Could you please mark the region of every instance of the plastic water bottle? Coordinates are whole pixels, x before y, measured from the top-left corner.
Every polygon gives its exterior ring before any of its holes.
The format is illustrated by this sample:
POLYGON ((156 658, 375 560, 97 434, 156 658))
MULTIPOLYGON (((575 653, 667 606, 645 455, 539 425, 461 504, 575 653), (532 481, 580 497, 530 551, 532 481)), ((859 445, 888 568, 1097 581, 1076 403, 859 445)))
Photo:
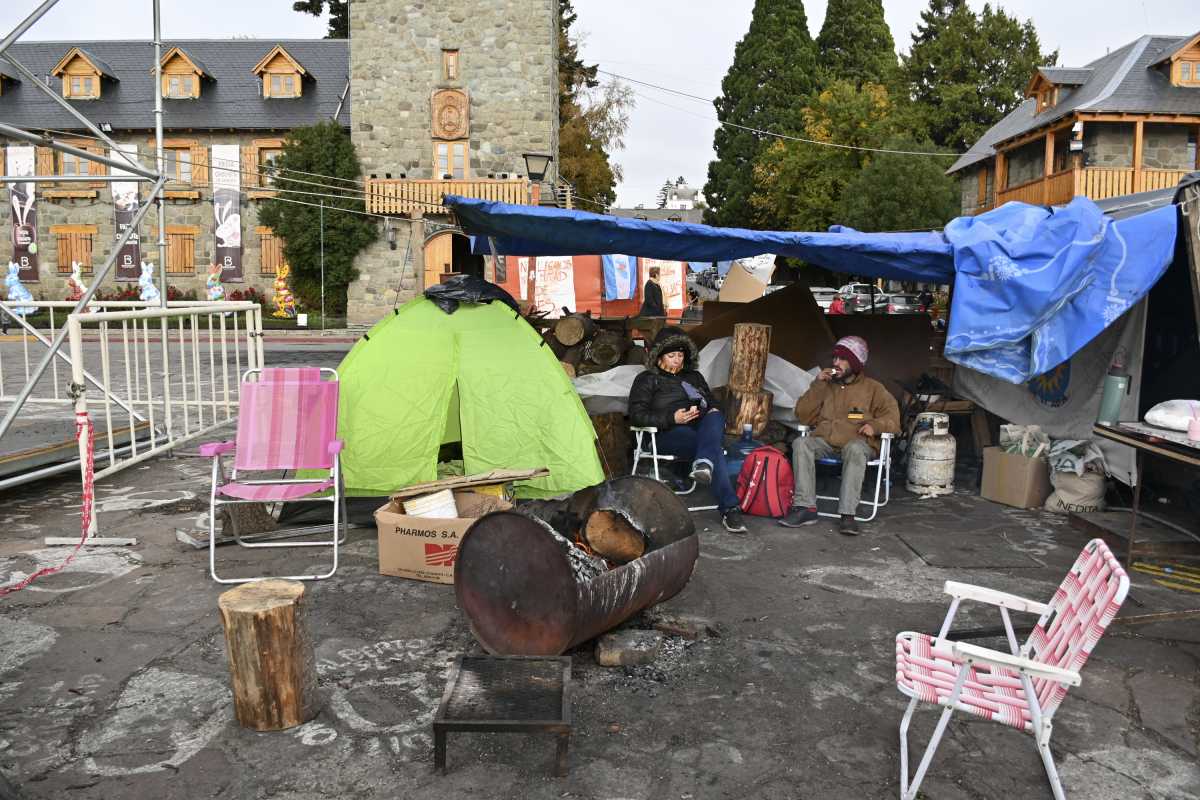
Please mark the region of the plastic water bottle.
POLYGON ((747 423, 743 425, 741 436, 726 449, 726 461, 729 475, 736 485, 736 481, 746 457, 754 450, 763 445, 762 443, 752 438, 752 425, 747 423))

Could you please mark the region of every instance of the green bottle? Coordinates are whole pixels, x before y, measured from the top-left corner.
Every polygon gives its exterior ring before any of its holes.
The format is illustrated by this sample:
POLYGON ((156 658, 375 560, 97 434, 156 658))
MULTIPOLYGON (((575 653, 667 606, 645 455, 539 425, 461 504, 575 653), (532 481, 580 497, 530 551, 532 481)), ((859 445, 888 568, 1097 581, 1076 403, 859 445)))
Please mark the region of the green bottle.
POLYGON ((1114 355, 1109 371, 1105 377, 1101 402, 1098 414, 1097 422, 1106 425, 1115 425, 1119 420, 1121 406, 1123 399, 1129 390, 1130 376, 1126 373, 1124 363, 1126 353, 1120 348, 1114 355))

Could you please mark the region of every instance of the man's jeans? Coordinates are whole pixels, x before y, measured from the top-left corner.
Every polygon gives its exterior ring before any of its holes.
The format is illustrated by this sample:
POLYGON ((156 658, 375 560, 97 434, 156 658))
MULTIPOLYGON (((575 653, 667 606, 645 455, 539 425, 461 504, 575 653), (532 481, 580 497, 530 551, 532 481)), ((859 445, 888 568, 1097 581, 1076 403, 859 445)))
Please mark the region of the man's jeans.
MULTIPOLYGON (((796 438, 792 444, 792 462, 795 481, 793 507, 807 508, 816 507, 816 463, 818 459, 839 454, 837 450, 820 438, 810 436, 796 438)), ((856 439, 841 449, 840 456, 843 464, 839 504, 839 513, 845 515, 857 514, 867 462, 875 458, 875 452, 864 439, 856 439)))
POLYGON ((710 488, 717 500, 719 508, 722 512, 738 507, 739 502, 730 479, 722 447, 725 423, 724 415, 718 410, 705 414, 696 425, 677 425, 657 435, 657 446, 659 453, 673 455, 686 462, 698 459, 706 459, 712 463, 712 484, 710 488))

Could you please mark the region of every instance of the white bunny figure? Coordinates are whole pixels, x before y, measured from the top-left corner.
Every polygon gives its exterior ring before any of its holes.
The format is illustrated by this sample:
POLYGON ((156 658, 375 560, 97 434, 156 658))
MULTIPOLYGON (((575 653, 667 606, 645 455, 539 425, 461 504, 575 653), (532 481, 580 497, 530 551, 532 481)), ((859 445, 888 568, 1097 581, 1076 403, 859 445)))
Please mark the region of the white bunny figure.
POLYGON ((145 302, 156 303, 161 301, 161 295, 153 280, 153 265, 146 262, 141 262, 141 273, 138 280, 140 291, 139 299, 145 302))
POLYGON ((66 299, 69 301, 78 301, 87 293, 87 286, 83 283, 80 264, 76 261, 72 261, 71 275, 67 279, 68 293, 66 299))
MULTIPOLYGON (((10 302, 33 302, 32 294, 21 282, 19 275, 20 268, 18 264, 10 261, 5 282, 8 289, 7 298, 10 302)), ((37 309, 32 306, 18 306, 10 308, 12 313, 22 316, 34 313, 37 309)))
POLYGON ((236 248, 241 246, 240 213, 230 214, 233 202, 232 200, 222 204, 214 199, 214 211, 217 224, 215 235, 218 241, 217 246, 225 248, 236 248))

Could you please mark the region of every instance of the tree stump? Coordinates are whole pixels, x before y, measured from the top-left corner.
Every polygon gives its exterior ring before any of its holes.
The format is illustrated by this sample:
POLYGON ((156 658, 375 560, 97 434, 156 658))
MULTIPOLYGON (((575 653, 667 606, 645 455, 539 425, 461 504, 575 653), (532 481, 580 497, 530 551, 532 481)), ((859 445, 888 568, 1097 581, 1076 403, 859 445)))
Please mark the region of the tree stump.
POLYGON ((236 716, 242 726, 258 731, 276 731, 298 726, 313 719, 319 711, 315 662, 306 619, 305 587, 301 582, 272 579, 247 583, 220 595, 218 605, 227 644, 236 716))
POLYGON ((568 347, 580 344, 590 338, 595 332, 596 328, 595 323, 589 315, 581 313, 574 313, 558 320, 554 328, 554 336, 562 344, 568 347))
POLYGON ((740 323, 735 325, 733 331, 731 361, 728 385, 731 390, 749 394, 762 390, 770 344, 771 326, 753 323, 740 323))
POLYGON ((725 405, 726 433, 739 434, 746 423, 752 424, 752 435, 757 436, 762 434, 768 424, 773 400, 773 393, 769 391, 743 392, 729 388, 725 405))
POLYGON ((633 446, 632 436, 626 416, 619 412, 592 415, 591 420, 597 436, 597 446, 600 452, 606 478, 613 478, 628 474, 630 469, 630 456, 633 446))

